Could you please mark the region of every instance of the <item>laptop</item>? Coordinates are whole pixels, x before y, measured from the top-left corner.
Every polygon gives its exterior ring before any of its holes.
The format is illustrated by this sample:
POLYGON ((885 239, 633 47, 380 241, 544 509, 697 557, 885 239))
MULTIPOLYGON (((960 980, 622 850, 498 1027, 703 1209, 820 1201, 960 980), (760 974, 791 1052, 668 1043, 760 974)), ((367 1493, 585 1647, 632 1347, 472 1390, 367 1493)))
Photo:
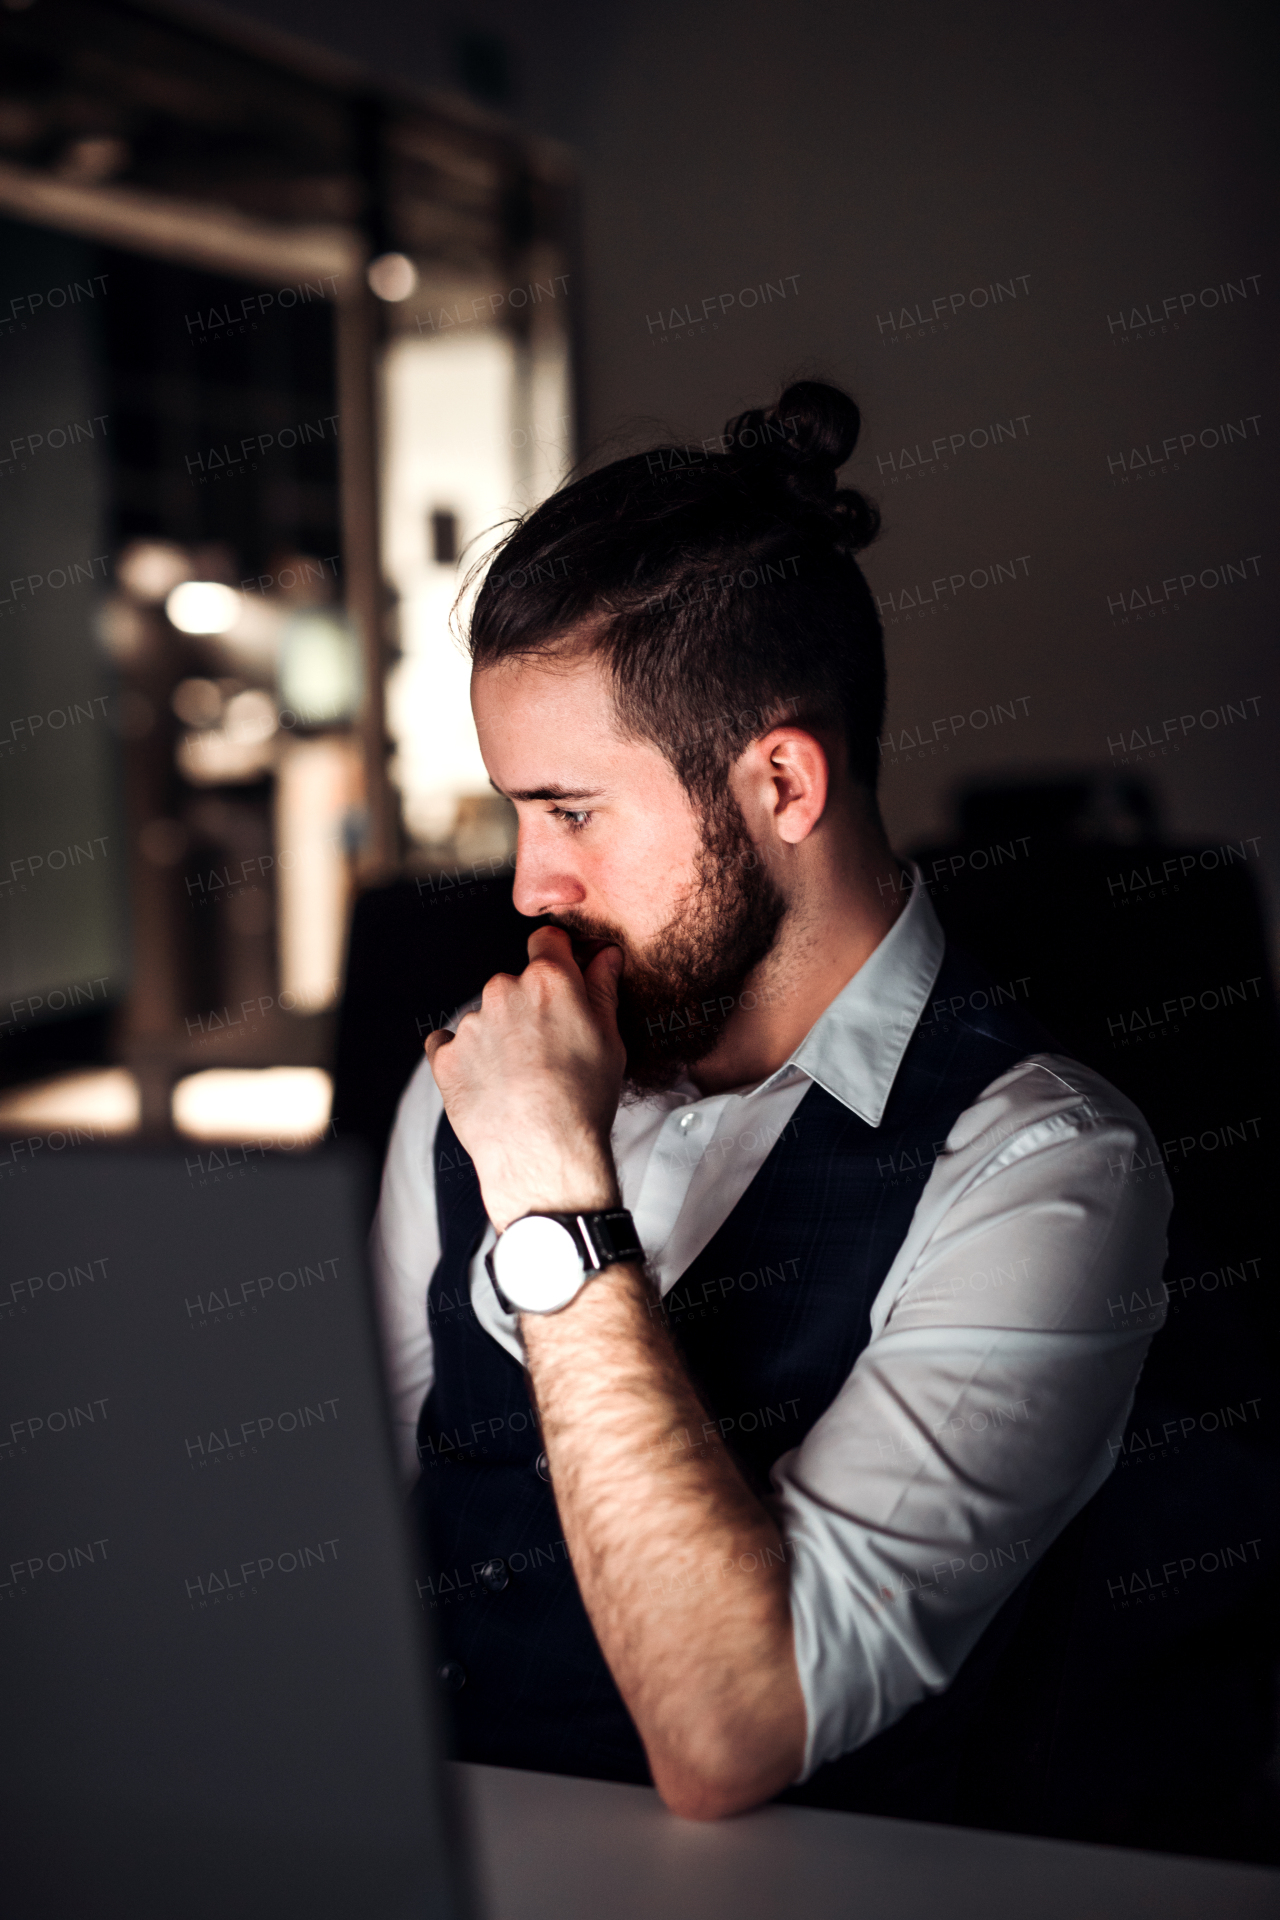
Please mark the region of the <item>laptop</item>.
POLYGON ((183 1152, 51 1150, 29 1155, 0 1148, 0 1691, 3 1908, 10 1920, 88 1915, 137 1920, 263 1919, 463 1920, 474 1911, 457 1808, 450 1802, 429 1634, 393 1456, 363 1239, 368 1173, 337 1149, 302 1159, 210 1146, 183 1152))

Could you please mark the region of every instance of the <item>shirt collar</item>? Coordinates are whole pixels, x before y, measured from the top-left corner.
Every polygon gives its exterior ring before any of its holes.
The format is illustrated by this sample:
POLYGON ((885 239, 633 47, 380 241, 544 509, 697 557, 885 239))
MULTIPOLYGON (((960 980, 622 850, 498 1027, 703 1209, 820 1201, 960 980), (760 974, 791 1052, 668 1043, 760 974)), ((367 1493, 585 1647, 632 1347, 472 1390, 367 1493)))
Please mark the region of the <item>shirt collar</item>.
POLYGON ((917 865, 911 863, 905 908, 873 952, 819 1018, 785 1064, 760 1085, 769 1087, 800 1070, 872 1127, 879 1126, 904 1053, 918 1023, 942 963, 945 938, 917 865))

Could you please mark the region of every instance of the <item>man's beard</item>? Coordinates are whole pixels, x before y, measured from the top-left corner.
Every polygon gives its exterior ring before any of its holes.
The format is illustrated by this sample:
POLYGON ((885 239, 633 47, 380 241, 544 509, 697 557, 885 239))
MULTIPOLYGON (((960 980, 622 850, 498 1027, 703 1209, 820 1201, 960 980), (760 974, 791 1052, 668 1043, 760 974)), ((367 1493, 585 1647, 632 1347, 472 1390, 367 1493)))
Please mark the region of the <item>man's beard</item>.
POLYGON ((732 1013, 752 996, 742 994, 746 979, 774 947, 787 902, 758 856, 736 802, 727 797, 704 819, 696 888, 658 935, 638 951, 616 927, 566 911, 553 917, 575 940, 617 945, 625 956, 618 986, 618 1026, 627 1050, 626 1083, 631 1096, 668 1089, 686 1068, 713 1052, 732 1013))

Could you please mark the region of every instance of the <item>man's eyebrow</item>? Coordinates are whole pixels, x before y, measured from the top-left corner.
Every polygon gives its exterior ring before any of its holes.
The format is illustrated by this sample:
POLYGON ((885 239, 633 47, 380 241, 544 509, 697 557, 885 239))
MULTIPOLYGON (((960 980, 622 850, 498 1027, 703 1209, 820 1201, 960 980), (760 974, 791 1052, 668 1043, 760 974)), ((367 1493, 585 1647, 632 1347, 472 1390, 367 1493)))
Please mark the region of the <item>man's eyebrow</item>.
POLYGON ((571 789, 555 785, 549 785, 535 789, 503 791, 490 779, 495 791, 512 801, 569 800, 586 800, 601 797, 604 790, 571 789))

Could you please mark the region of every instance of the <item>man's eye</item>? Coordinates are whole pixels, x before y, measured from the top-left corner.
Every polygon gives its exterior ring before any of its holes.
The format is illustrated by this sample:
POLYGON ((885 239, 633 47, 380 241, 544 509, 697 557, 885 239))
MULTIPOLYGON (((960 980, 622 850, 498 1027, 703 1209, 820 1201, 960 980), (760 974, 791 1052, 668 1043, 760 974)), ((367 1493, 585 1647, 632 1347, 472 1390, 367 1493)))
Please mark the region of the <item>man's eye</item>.
POLYGON ((556 807, 552 809, 553 817, 563 820, 571 832, 581 832, 589 823, 592 816, 589 811, 575 811, 556 807))

